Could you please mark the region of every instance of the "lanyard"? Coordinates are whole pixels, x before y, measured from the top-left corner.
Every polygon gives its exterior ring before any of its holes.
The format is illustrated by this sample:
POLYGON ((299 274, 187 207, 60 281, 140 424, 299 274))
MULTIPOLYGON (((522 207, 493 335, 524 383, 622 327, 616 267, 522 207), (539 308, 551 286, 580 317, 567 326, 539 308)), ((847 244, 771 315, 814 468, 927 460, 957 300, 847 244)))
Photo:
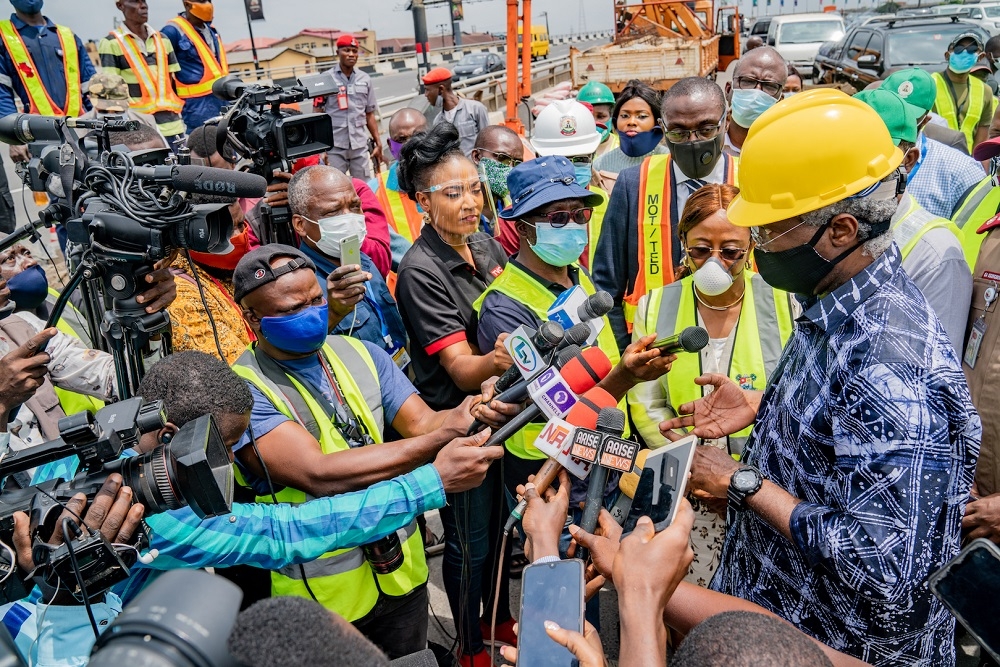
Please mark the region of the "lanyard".
POLYGON ((350 443, 356 443, 361 446, 375 443, 368 433, 362 420, 358 419, 343 395, 342 391, 336 378, 329 368, 321 350, 317 355, 318 359, 331 387, 332 393, 335 399, 333 424, 352 448, 356 446, 350 443))
POLYGON ((925 155, 926 145, 926 137, 924 134, 920 134, 918 141, 918 146, 920 155, 917 161, 907 176, 907 181, 912 183, 912 180, 915 176, 921 165, 925 155))

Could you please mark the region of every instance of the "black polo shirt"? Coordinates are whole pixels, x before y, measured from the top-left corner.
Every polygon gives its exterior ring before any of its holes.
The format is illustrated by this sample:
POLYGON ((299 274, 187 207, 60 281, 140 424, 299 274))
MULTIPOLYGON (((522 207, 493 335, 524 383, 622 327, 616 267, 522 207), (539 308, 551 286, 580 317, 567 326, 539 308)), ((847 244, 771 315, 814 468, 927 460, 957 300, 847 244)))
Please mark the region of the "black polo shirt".
POLYGON ((415 384, 427 404, 434 409, 447 409, 457 406, 468 394, 457 387, 439 361, 438 352, 453 344, 465 341, 477 348, 476 319, 473 304, 505 266, 507 258, 499 243, 488 235, 480 232, 472 235, 468 241, 476 266, 471 266, 449 245, 443 241, 431 225, 424 225, 419 237, 400 262, 397 274, 396 298, 409 338, 415 384))

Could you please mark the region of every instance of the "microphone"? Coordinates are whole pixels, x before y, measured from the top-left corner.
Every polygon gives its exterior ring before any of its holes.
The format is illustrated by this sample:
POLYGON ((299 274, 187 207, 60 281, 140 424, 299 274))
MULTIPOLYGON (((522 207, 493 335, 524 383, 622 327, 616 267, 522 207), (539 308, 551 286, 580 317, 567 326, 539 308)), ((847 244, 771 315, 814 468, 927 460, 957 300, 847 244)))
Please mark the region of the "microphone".
POLYGON ((610 510, 611 515, 619 525, 623 525, 630 511, 641 477, 642 470, 648 455, 651 450, 642 448, 637 455, 632 471, 623 474, 619 481, 620 495, 610 510))
POLYGON ((607 355, 597 348, 589 348, 570 359, 562 368, 562 372, 550 367, 528 385, 528 394, 534 403, 492 434, 483 446, 493 446, 504 442, 514 434, 541 414, 554 418, 561 417, 569 412, 579 400, 578 396, 593 389, 611 371, 611 365, 607 355))
POLYGON ((558 351, 571 345, 575 345, 582 346, 587 343, 591 333, 591 329, 587 323, 579 323, 566 330, 562 341, 555 349, 558 351))
MULTIPOLYGON (((534 443, 537 448, 550 455, 532 481, 541 496, 558 476, 559 470, 565 467, 570 473, 583 480, 590 471, 590 465, 575 459, 569 454, 575 430, 596 428, 599 413, 602 408, 617 406, 617 400, 601 387, 594 387, 582 395, 564 419, 551 419, 534 443)), ((522 498, 510 515, 503 531, 508 533, 515 523, 521 519, 528 502, 522 498)))
POLYGON ((654 349, 660 349, 663 355, 676 354, 682 352, 697 352, 704 348, 709 342, 709 335, 706 329, 696 326, 690 326, 677 334, 654 341, 650 347, 654 349))
POLYGON ((589 296, 583 304, 579 308, 577 312, 581 322, 585 322, 602 317, 611 311, 614 305, 613 297, 609 293, 601 291, 589 296))
POLYGON ((587 325, 589 330, 587 342, 593 345, 605 325, 604 315, 612 309, 614 301, 610 294, 600 291, 588 297, 582 287, 575 286, 563 292, 549 308, 547 312, 549 320, 559 322, 566 329, 582 323, 587 325))
MULTIPOLYGON (((589 479, 586 499, 581 520, 580 527, 589 533, 594 532, 603 503, 603 497, 609 469, 613 468, 626 473, 632 470, 639 448, 637 443, 621 439, 625 424, 625 414, 618 407, 601 408, 595 429, 601 436, 600 453, 589 479)), ((586 551, 580 551, 577 556, 586 561, 586 551)))
POLYGON ((12 145, 22 145, 38 141, 50 141, 57 142, 63 139, 60 129, 58 118, 32 114, 14 113, 0 118, 0 141, 12 145))
MULTIPOLYGON (((559 323, 546 321, 542 323, 534 334, 529 339, 525 338, 522 329, 531 330, 526 327, 520 327, 509 336, 505 345, 515 362, 497 381, 494 386, 495 393, 500 394, 513 387, 520 378, 528 379, 529 375, 525 375, 525 370, 533 360, 543 358, 545 354, 555 349, 563 342, 565 333, 563 328, 559 323)), ((534 366, 531 375, 538 366, 534 366)))
POLYGON ((572 360, 583 355, 583 352, 578 345, 571 345, 556 353, 555 358, 550 366, 543 370, 532 378, 523 380, 515 384, 502 393, 496 396, 496 400, 506 403, 522 403, 528 396, 528 389, 532 381, 547 370, 552 369, 561 370, 572 360))
POLYGON ((152 180, 155 184, 168 186, 176 190, 191 193, 243 198, 264 197, 268 182, 261 176, 245 172, 195 165, 159 165, 161 166, 135 167, 133 170, 136 177, 147 180, 152 180))

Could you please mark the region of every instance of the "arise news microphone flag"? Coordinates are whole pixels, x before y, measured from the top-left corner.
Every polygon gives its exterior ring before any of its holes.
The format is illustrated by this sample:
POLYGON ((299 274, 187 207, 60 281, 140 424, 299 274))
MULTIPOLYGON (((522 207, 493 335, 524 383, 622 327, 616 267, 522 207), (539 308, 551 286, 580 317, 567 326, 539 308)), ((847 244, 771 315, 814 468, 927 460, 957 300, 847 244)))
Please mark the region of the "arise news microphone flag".
POLYGON ((245 0, 246 9, 249 19, 254 21, 265 20, 262 4, 262 0, 245 0))

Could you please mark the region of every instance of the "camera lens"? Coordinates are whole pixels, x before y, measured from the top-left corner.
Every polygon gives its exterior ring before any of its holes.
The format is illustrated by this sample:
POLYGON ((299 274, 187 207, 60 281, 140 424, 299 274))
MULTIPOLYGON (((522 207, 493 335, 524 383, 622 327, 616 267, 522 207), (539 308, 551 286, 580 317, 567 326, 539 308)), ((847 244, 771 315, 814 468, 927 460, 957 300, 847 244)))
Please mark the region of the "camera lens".
POLYGON ((404 560, 400 539, 396 533, 392 533, 384 538, 373 543, 363 546, 363 551, 368 562, 377 574, 386 575, 400 568, 404 560))
POLYGON ((185 504, 179 501, 173 485, 170 462, 168 460, 169 453, 166 446, 160 445, 149 453, 127 459, 123 463, 120 471, 123 478, 123 485, 131 487, 135 496, 135 501, 147 508, 147 514, 153 514, 180 508, 185 504))
POLYGON ((308 135, 305 127, 301 125, 291 125, 286 127, 285 139, 288 146, 298 146, 308 142, 308 135))

